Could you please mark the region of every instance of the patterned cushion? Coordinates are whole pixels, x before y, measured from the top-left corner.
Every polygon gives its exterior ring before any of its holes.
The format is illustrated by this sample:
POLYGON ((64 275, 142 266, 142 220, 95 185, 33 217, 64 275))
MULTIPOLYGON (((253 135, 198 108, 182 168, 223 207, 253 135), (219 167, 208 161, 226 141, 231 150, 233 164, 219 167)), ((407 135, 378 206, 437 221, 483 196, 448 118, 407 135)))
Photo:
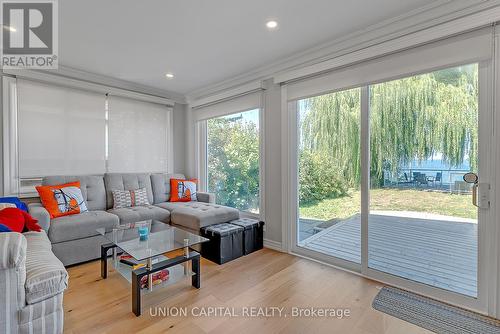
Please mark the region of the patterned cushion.
POLYGON ((60 260, 54 255, 51 249, 51 244, 45 232, 28 232, 23 234, 27 240, 26 265, 26 280, 25 284, 26 296, 26 304, 33 304, 54 296, 64 291, 68 285, 68 274, 60 260))
POLYGON ((114 204, 113 209, 123 208, 130 207, 139 206, 150 205, 147 194, 146 188, 142 188, 134 190, 112 190, 113 198, 113 202, 114 204))
POLYGON ((52 218, 85 212, 88 210, 80 188, 80 181, 58 185, 37 186, 36 189, 39 194, 41 202, 52 218))
POLYGON ((171 193, 170 202, 182 202, 197 201, 196 190, 196 185, 197 179, 186 180, 176 179, 171 179, 171 193))

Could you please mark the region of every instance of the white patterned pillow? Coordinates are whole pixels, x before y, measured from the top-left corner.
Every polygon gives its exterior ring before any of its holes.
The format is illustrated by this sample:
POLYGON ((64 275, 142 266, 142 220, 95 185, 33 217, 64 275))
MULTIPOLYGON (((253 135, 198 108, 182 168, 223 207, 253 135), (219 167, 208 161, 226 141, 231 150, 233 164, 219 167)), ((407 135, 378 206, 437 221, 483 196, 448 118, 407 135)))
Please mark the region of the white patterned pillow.
POLYGON ((129 190, 113 190, 112 192, 114 205, 113 206, 114 209, 138 206, 150 205, 147 194, 146 188, 139 188, 141 189, 129 190))

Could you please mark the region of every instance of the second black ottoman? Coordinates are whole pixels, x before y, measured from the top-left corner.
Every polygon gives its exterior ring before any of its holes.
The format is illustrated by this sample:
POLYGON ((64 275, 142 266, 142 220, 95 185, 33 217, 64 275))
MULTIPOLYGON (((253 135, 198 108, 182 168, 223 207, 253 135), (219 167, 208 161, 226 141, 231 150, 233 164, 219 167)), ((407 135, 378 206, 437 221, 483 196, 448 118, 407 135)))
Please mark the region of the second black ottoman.
POLYGON ((244 228, 239 226, 227 223, 222 223, 201 228, 201 235, 211 240, 201 244, 201 253, 203 257, 219 264, 222 264, 242 256, 243 254, 243 234, 244 228))
POLYGON ((244 228, 243 235, 243 245, 244 255, 246 255, 263 248, 263 232, 264 222, 255 219, 245 218, 240 218, 240 219, 232 221, 230 223, 244 228))

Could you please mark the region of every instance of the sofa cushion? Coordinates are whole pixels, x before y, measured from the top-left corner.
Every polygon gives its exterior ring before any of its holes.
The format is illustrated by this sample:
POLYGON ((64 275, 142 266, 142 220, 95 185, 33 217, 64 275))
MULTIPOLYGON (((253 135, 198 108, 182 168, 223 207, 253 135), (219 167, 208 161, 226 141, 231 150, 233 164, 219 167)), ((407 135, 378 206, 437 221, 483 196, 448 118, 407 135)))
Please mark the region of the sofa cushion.
POLYGON ((119 217, 121 224, 133 223, 146 220, 157 220, 166 223, 170 223, 170 212, 162 208, 150 205, 148 206, 138 206, 125 208, 111 209, 107 211, 119 217))
POLYGON ((153 195, 153 204, 155 204, 170 201, 170 179, 185 179, 185 176, 182 174, 173 174, 161 173, 151 174, 151 179, 153 195))
POLYGON ((189 229, 197 231, 202 227, 214 224, 228 222, 239 218, 239 211, 236 209, 216 204, 199 202, 193 202, 167 202, 156 204, 160 207, 171 211, 171 223, 178 225, 183 226, 189 229))
POLYGON ((56 243, 99 235, 95 230, 102 227, 108 228, 119 225, 119 218, 115 215, 109 213, 105 211, 90 211, 84 213, 56 218, 51 221, 48 235, 52 243, 56 243))
POLYGON ((149 203, 153 203, 153 196, 151 183, 150 174, 144 173, 106 173, 104 176, 104 180, 106 189, 107 209, 113 208, 113 196, 112 194, 113 190, 133 190, 141 188, 146 188, 147 193, 148 197, 149 203))
POLYGON ((81 176, 47 176, 42 179, 42 185, 55 185, 68 183, 78 181, 80 182, 80 188, 82 192, 83 198, 86 203, 88 210, 106 210, 106 195, 103 176, 87 175, 81 176))
POLYGON ((68 285, 68 274, 60 260, 54 255, 51 249, 51 244, 45 232, 28 232, 24 234, 27 241, 26 264, 26 278, 25 287, 27 304, 33 304, 54 296, 64 291, 68 285))

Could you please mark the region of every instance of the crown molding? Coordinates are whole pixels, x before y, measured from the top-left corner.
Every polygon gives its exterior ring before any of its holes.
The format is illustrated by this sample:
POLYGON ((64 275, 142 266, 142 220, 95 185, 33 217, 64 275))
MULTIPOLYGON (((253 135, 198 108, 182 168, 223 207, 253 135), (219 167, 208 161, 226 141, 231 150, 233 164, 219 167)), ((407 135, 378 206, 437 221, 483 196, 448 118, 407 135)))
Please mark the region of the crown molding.
POLYGON ((391 19, 383 21, 342 37, 314 47, 281 60, 238 75, 230 79, 194 90, 186 94, 187 102, 222 92, 233 87, 257 80, 264 80, 272 78, 275 74, 293 70, 327 61, 343 55, 418 32, 433 27, 475 14, 493 9, 500 5, 500 0, 437 0, 428 5, 391 19))
MULTIPOLYGON (((81 70, 66 66, 60 64, 58 69, 54 70, 32 70, 32 72, 38 72, 42 74, 57 76, 66 79, 77 80, 91 84, 95 84, 132 92, 142 94, 148 95, 162 99, 170 100, 176 103, 186 104, 186 99, 184 95, 174 92, 160 89, 132 82, 112 77, 94 73, 81 70)), ((5 69, 3 73, 8 73, 5 69)))
POLYGON ((147 93, 139 92, 135 90, 121 88, 107 84, 98 83, 81 80, 80 78, 77 79, 60 75, 47 71, 39 71, 22 69, 18 70, 7 69, 2 72, 5 74, 19 78, 46 83, 48 83, 60 86, 89 91, 101 94, 108 94, 112 96, 118 96, 130 98, 143 101, 173 106, 176 102, 174 100, 164 97, 147 93))

